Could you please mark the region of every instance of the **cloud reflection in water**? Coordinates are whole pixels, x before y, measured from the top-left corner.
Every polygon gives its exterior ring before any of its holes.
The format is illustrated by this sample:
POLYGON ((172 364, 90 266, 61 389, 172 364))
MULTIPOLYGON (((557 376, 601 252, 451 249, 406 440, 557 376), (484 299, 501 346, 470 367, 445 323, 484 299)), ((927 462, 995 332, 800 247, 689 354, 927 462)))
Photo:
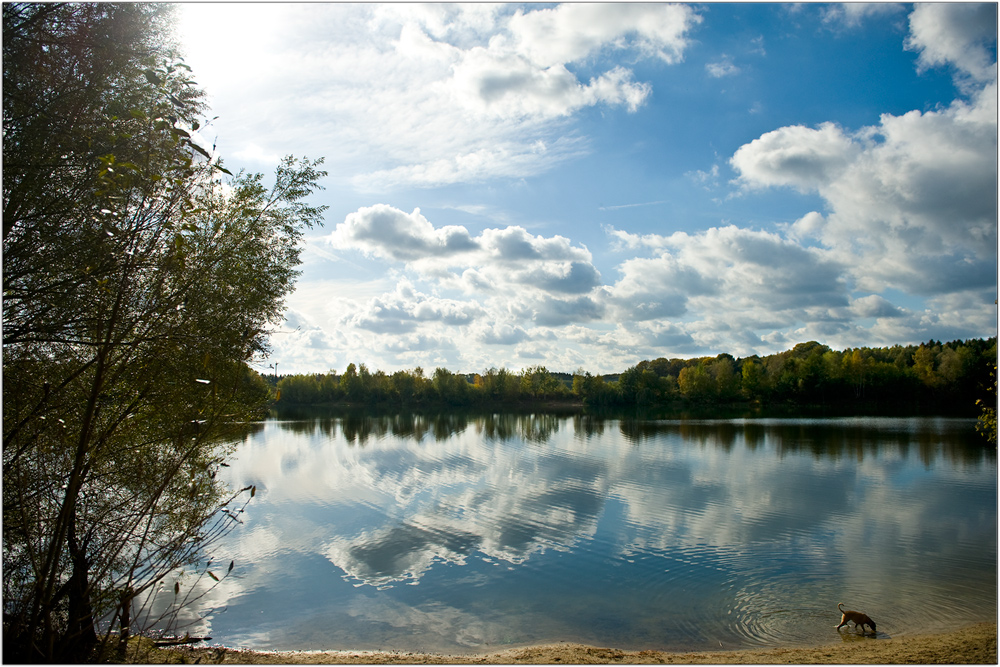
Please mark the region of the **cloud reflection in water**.
POLYGON ((585 416, 497 415, 487 417, 399 415, 268 423, 244 443, 228 471, 233 484, 255 483, 263 490, 243 529, 233 534, 228 546, 244 574, 214 592, 213 603, 232 608, 214 619, 217 638, 239 625, 238 637, 266 648, 414 648, 413 636, 439 650, 481 649, 487 643, 568 639, 655 647, 706 645, 723 640, 730 646, 827 638, 829 607, 848 597, 859 607, 881 609, 880 627, 917 628, 928 600, 967 618, 996 605, 996 457, 969 444, 970 423, 950 420, 607 421, 585 416))

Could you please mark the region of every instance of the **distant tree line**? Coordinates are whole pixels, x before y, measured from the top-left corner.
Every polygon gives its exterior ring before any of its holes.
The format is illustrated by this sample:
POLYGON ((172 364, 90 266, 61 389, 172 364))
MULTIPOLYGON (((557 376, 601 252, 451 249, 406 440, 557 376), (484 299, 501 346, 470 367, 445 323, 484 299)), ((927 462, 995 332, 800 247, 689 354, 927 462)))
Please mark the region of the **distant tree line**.
POLYGON ((544 366, 532 366, 518 373, 494 367, 480 374, 461 374, 439 367, 428 377, 422 368, 388 374, 351 363, 343 373, 291 375, 265 377, 278 390, 281 404, 353 404, 417 406, 482 406, 504 404, 576 403, 593 407, 662 406, 672 404, 700 405, 747 404, 927 406, 934 410, 975 412, 977 403, 995 405, 996 337, 944 343, 934 340, 918 345, 833 350, 813 340, 774 355, 737 358, 725 353, 712 357, 644 360, 616 375, 595 375, 580 368, 575 374, 549 372, 544 366))

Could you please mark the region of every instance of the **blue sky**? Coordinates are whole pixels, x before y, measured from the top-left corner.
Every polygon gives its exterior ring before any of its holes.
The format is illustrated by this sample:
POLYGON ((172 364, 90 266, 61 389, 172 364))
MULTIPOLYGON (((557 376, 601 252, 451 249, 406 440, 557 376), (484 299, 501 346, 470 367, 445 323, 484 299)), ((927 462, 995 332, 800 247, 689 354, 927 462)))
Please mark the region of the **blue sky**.
POLYGON ((325 226, 309 233, 299 282, 271 344, 280 372, 342 371, 351 361, 384 370, 443 367, 463 372, 542 365, 557 371, 617 372, 645 358, 770 354, 813 339, 838 349, 997 335, 997 20, 995 4, 648 4, 490 5, 194 3, 179 5, 179 38, 217 119, 200 133, 205 145, 215 144, 228 167, 270 173, 282 154, 325 158, 328 175, 314 200, 329 206, 325 226))

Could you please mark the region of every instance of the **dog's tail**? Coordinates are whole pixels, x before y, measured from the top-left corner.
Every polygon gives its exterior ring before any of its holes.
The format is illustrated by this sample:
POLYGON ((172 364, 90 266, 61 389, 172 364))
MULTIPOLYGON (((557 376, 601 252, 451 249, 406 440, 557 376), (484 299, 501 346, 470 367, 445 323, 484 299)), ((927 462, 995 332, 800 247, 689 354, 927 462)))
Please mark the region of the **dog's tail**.
POLYGON ((838 610, 839 608, 842 613, 846 610, 843 610, 842 605, 843 607, 843 603, 838 603, 838 610))

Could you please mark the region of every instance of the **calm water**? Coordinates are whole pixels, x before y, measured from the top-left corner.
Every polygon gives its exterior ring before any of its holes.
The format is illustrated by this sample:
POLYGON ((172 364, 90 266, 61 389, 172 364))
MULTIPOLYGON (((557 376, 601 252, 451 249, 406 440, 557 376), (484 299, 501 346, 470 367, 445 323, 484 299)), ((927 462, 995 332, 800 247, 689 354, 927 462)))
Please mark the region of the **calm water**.
POLYGON ((890 418, 658 421, 604 420, 585 416, 498 415, 490 417, 426 417, 334 418, 267 422, 244 442, 227 472, 233 485, 258 485, 244 524, 218 550, 218 561, 237 560, 233 574, 202 600, 207 619, 193 630, 211 633, 214 644, 271 649, 384 649, 474 652, 512 645, 565 640, 636 649, 730 648, 821 643, 837 639, 838 601, 874 617, 881 636, 896 636, 997 618, 997 452, 982 448, 970 420, 890 418), (928 608, 942 614, 946 624, 930 623, 928 608))

